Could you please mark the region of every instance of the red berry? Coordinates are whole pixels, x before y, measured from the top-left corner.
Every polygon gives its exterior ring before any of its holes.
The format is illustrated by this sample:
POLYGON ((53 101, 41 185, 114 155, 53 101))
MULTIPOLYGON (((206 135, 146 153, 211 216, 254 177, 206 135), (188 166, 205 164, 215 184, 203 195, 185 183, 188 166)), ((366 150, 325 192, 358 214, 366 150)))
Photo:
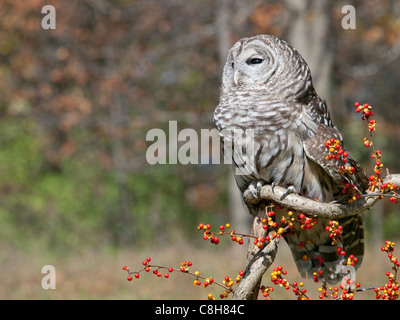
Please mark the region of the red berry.
POLYGON ((168 270, 170 273, 173 272, 173 268, 171 267, 170 266, 168 270))
POLYGON ((132 276, 128 276, 127 279, 129 281, 131 281, 133 279, 132 276))
POLYGON ((127 266, 123 266, 122 270, 123 268, 123 270, 127 270, 127 266))
POLYGON ((139 276, 139 273, 135 273, 135 278, 139 278, 140 274, 139 276))
POLYGON ((169 273, 165 273, 164 276, 165 278, 169 278, 169 273))
POLYGON ((148 257, 145 259, 149 262, 152 260, 150 259, 152 258, 148 257))

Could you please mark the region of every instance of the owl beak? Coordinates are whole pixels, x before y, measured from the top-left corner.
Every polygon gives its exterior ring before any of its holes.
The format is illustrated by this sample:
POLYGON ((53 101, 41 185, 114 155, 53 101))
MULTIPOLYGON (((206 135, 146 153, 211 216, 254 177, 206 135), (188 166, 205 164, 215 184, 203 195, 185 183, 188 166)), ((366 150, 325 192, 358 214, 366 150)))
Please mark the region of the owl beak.
POLYGON ((234 76, 233 79, 236 86, 240 85, 239 84, 240 73, 239 70, 237 70, 234 72, 234 76))

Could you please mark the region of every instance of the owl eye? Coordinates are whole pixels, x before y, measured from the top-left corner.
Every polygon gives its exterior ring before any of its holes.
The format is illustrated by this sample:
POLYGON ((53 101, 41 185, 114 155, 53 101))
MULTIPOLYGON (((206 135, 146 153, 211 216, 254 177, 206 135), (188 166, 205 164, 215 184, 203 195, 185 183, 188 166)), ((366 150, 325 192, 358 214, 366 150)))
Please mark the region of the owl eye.
POLYGON ((252 58, 248 60, 247 63, 248 64, 253 64, 251 65, 260 64, 263 62, 263 59, 259 58, 252 58))
POLYGON ((233 70, 234 68, 234 63, 232 61, 231 66, 233 70))

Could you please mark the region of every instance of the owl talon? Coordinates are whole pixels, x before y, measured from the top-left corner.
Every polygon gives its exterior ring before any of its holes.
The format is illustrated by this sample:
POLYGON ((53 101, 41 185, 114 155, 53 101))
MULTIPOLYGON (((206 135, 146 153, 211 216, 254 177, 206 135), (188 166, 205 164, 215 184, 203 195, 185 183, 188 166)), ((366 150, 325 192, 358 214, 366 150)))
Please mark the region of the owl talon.
POLYGON ((263 181, 256 181, 258 182, 254 182, 249 185, 249 190, 255 199, 256 198, 260 198, 260 195, 261 189, 263 185, 263 181))
POLYGON ((280 200, 284 200, 288 195, 293 193, 297 193, 296 188, 295 190, 294 186, 289 186, 291 187, 288 187, 284 194, 281 196, 280 200))
POLYGON ((254 198, 258 198, 257 193, 257 191, 253 185, 250 185, 249 188, 248 188, 250 192, 254 198))
POLYGON ((275 186, 276 186, 275 182, 274 183, 273 181, 271 185, 272 193, 276 193, 274 191, 275 186))

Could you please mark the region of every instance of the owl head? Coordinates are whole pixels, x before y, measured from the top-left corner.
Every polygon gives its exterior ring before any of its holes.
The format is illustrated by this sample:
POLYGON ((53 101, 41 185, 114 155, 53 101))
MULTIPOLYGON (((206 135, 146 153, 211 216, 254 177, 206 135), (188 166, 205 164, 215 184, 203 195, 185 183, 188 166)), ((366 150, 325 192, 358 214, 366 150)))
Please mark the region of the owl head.
POLYGON ((227 60, 224 67, 222 83, 221 94, 225 94, 234 91, 256 91, 260 93, 264 92, 278 97, 286 101, 299 99, 312 86, 311 73, 307 64, 297 51, 286 42, 272 35, 259 35, 242 39, 233 45, 228 54, 227 60))

